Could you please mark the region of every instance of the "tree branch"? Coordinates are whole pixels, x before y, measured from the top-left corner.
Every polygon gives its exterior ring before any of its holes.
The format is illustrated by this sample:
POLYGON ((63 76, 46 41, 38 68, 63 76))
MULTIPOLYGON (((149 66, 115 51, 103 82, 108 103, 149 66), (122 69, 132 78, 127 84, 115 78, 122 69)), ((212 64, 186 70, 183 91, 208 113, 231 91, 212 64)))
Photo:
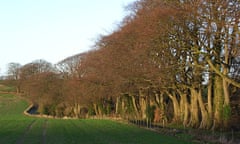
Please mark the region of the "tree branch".
POLYGON ((207 62, 212 70, 221 77, 231 84, 239 88, 240 88, 240 83, 233 80, 234 79, 229 78, 229 76, 225 75, 219 70, 217 69, 209 58, 207 58, 207 62))

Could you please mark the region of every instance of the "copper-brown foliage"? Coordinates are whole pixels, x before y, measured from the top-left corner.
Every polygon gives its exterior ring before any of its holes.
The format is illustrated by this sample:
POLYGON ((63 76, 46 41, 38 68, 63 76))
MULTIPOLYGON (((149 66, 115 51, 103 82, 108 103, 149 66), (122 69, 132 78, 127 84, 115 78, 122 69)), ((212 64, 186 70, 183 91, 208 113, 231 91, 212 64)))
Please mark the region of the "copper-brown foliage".
POLYGON ((158 62, 153 55, 158 55, 159 48, 162 48, 164 52, 164 47, 161 47, 162 41, 160 41, 164 34, 167 21, 169 21, 170 17, 176 13, 175 9, 167 5, 161 1, 139 1, 132 6, 132 10, 136 12, 133 17, 129 17, 124 20, 121 27, 110 35, 102 36, 96 44, 97 49, 87 54, 86 58, 81 65, 80 69, 84 69, 86 72, 82 78, 85 81, 84 84, 88 85, 85 92, 89 95, 94 95, 91 97, 102 97, 117 96, 123 92, 128 92, 126 87, 128 87, 130 83, 137 83, 139 89, 141 87, 141 83, 145 83, 145 81, 151 81, 157 84, 160 79, 165 79, 167 73, 161 74, 166 65, 171 62, 164 58, 158 62), (159 45, 157 51, 153 51, 157 47, 154 45, 159 45))

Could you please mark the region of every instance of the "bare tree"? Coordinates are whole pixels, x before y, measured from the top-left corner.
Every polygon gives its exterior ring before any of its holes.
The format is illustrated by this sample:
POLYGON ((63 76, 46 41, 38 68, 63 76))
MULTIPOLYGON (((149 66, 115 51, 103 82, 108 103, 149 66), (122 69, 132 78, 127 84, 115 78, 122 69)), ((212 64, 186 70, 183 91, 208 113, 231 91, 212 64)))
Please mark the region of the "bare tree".
POLYGON ((20 77, 20 72, 21 64, 12 62, 13 63, 9 63, 8 66, 8 70, 7 71, 9 79, 18 80, 20 77))

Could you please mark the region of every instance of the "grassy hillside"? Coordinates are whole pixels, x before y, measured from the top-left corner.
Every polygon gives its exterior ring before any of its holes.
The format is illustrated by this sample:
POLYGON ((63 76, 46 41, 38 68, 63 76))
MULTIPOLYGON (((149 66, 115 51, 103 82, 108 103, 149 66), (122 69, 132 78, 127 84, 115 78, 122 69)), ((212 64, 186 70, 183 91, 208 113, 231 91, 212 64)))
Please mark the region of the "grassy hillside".
POLYGON ((35 118, 24 116, 23 113, 24 109, 26 109, 28 105, 26 101, 22 100, 20 97, 0 91, 0 143, 3 144, 7 143, 10 144, 31 144, 35 143, 46 144, 77 144, 81 143, 88 144, 141 144, 182 144, 188 143, 172 137, 164 136, 157 133, 142 129, 132 125, 129 125, 108 120, 67 120, 53 119, 35 118))

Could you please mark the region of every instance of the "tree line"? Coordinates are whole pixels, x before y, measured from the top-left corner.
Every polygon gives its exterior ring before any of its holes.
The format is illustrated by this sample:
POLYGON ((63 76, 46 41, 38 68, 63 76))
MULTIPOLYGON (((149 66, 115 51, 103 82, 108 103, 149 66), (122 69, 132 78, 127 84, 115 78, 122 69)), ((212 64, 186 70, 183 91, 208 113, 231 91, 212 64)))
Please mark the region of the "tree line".
MULTIPOLYGON (((75 117, 102 116, 120 116, 127 119, 145 119, 159 123, 179 124, 189 127, 208 129, 230 128, 232 122, 236 115, 233 116, 235 110, 240 104, 238 100, 240 84, 240 0, 226 0, 222 1, 202 0, 139 0, 129 5, 126 9, 129 13, 122 21, 118 28, 110 34, 100 36, 95 43, 93 50, 67 58, 54 65, 42 60, 37 60, 23 66, 16 63, 9 64, 9 77, 13 79, 18 91, 38 105, 40 113, 48 114, 60 117, 67 116, 75 117)), ((237 114, 237 121, 240 116, 237 114)))

